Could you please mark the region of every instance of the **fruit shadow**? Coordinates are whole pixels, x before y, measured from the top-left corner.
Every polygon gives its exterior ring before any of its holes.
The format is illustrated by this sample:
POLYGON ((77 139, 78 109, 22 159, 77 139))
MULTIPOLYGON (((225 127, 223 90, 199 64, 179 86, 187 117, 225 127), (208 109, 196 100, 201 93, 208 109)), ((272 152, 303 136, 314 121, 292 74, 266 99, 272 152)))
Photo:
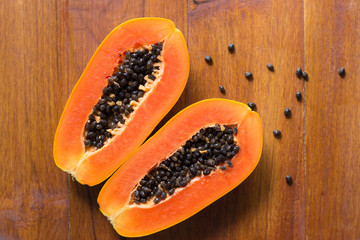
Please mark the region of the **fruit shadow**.
POLYGON ((235 233, 241 230, 233 230, 243 228, 247 230, 240 232, 254 231, 258 231, 258 227, 255 223, 258 219, 263 217, 264 210, 268 201, 268 187, 270 184, 270 173, 266 169, 267 164, 264 160, 267 158, 262 157, 257 167, 251 175, 246 180, 233 190, 198 213, 186 220, 172 227, 151 235, 144 237, 130 239, 147 240, 151 240, 155 239, 160 240, 170 239, 174 240, 193 239, 238 239, 241 237, 234 235, 235 233))
POLYGON ((70 225, 70 234, 72 238, 77 239, 127 239, 118 235, 106 217, 100 212, 98 203, 97 202, 97 198, 101 189, 106 181, 102 183, 92 187, 86 185, 82 185, 75 180, 71 180, 70 185, 70 211, 69 215, 70 225))

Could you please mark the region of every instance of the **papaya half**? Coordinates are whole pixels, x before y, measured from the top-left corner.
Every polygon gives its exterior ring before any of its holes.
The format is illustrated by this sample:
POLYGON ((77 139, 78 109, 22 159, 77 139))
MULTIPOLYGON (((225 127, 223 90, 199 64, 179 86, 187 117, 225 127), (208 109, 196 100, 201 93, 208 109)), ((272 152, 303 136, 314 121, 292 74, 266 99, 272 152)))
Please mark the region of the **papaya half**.
POLYGON ((254 170, 260 158, 262 149, 262 126, 260 117, 245 104, 233 101, 221 99, 207 99, 194 104, 181 111, 170 120, 154 135, 143 144, 116 172, 105 184, 100 192, 98 199, 101 212, 109 219, 116 231, 121 235, 128 237, 136 237, 148 235, 159 231, 185 220, 235 188, 254 170))
POLYGON ((173 106, 180 96, 186 84, 189 72, 189 56, 185 40, 182 33, 177 29, 172 21, 160 18, 140 18, 128 21, 115 28, 103 41, 94 54, 71 93, 61 117, 56 131, 53 149, 55 163, 60 168, 69 173, 81 183, 93 186, 105 180, 136 150, 173 106))

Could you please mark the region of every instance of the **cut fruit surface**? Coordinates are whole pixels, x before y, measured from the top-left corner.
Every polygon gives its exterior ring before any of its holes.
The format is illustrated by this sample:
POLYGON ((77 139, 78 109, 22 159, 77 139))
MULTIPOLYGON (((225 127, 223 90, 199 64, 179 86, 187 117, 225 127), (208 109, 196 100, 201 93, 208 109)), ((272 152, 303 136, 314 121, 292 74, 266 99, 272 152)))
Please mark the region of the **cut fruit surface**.
POLYGON ((82 184, 95 185, 105 180, 135 151, 178 100, 185 86, 189 72, 189 56, 183 35, 170 20, 159 18, 140 18, 125 22, 113 30, 99 46, 73 90, 69 98, 62 115, 55 135, 54 146, 54 159, 58 167, 71 174, 82 184))
POLYGON ((237 134, 237 125, 221 125, 217 123, 214 125, 202 128, 172 154, 152 168, 150 172, 140 180, 137 185, 130 203, 141 204, 147 204, 151 201, 156 204, 181 190, 181 188, 187 186, 194 179, 203 175, 206 176, 219 169, 225 171, 229 168, 233 167, 231 160, 240 150, 237 140, 233 136, 237 134))
POLYGON ((221 99, 208 99, 194 104, 183 110, 175 116, 153 136, 143 144, 113 176, 108 180, 99 194, 98 201, 101 211, 110 220, 117 232, 121 235, 130 237, 143 236, 162 230, 188 218, 207 206, 230 191, 242 182, 255 168, 259 160, 262 149, 262 127, 259 115, 251 110, 247 105, 233 101, 221 99), (192 172, 190 168, 198 168, 201 172, 192 172), (165 180, 159 178, 167 176, 165 180))

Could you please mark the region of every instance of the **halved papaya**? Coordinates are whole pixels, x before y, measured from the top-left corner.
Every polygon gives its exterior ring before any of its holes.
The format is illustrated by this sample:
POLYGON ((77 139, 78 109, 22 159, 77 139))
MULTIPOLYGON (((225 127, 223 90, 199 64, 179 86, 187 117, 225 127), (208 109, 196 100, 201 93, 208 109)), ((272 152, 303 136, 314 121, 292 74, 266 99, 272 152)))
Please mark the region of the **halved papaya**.
POLYGON ((98 201, 101 212, 110 220, 118 234, 129 237, 136 237, 151 234, 169 227, 188 218, 229 192, 247 178, 257 165, 262 151, 262 125, 259 115, 251 110, 247 105, 233 101, 221 99, 207 99, 194 104, 178 113, 153 136, 142 145, 135 154, 128 159, 106 183, 99 194, 98 201))
POLYGON ((189 58, 186 43, 182 34, 170 20, 159 18, 140 18, 125 22, 114 29, 105 39, 98 48, 71 93, 60 120, 55 136, 53 151, 56 165, 63 170, 73 175, 80 183, 92 186, 101 182, 107 178, 134 152, 177 101, 181 94, 186 84, 189 72, 189 58))

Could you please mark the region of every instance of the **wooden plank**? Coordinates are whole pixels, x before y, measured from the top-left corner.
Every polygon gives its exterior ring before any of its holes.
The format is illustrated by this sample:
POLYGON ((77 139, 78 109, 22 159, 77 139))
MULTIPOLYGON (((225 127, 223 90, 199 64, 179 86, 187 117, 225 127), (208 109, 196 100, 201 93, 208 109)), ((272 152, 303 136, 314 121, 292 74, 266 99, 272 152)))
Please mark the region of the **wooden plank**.
MULTIPOLYGON (((113 28, 125 21, 134 18, 143 16, 143 1, 117 1, 104 0, 100 1, 69 1, 67 9, 68 18, 69 44, 70 53, 69 54, 69 92, 72 89, 97 47, 113 28)), ((70 239, 124 239, 117 234, 105 216, 102 215, 97 204, 97 197, 102 185, 93 187, 83 186, 75 181, 70 181, 70 239)))
POLYGON ((359 108, 360 74, 359 66, 360 52, 360 5, 359 1, 344 0, 322 1, 305 1, 305 63, 309 76, 309 81, 306 85, 306 218, 306 236, 310 239, 360 239, 360 189, 357 185, 360 171, 359 150, 360 141, 358 135, 360 131, 360 112, 359 108), (337 72, 340 67, 346 67, 346 77, 342 79, 337 72))
POLYGON ((264 143, 263 154, 259 165, 246 181, 229 194, 195 216, 175 227, 178 231, 170 237, 174 239, 288 239, 292 238, 301 239, 305 238, 304 201, 303 118, 303 103, 296 101, 295 92, 303 89, 304 82, 295 77, 295 68, 303 65, 303 22, 302 1, 267 1, 189 1, 188 40, 190 52, 191 72, 188 87, 188 102, 192 103, 199 100, 212 97, 222 97, 247 103, 251 101, 256 103, 263 120, 264 132, 264 143), (293 112, 291 119, 285 119, 283 112, 286 107, 290 107, 293 112), (280 139, 275 139, 271 132, 275 129, 280 129, 284 136, 280 139), (287 174, 293 175, 294 183, 290 188, 284 180, 287 174), (254 77, 252 81, 245 80, 244 74, 247 70, 252 72, 254 77), (226 46, 232 41, 235 45, 235 53, 230 54, 226 46), (213 59, 213 65, 207 65, 203 58, 209 54, 213 59), (266 63, 272 63, 275 67, 275 72, 267 71, 266 63), (226 94, 222 96, 218 87, 221 83, 225 88, 226 94))
POLYGON ((57 41, 61 40, 58 30, 62 28, 61 23, 57 21, 57 6, 56 1, 32 1, 30 5, 23 1, 0 1, 0 30, 1 34, 0 53, 1 58, 0 71, 1 86, 0 90, 1 112, 0 120, 2 124, 1 131, 0 149, 2 153, 0 164, 0 239, 68 239, 68 200, 67 177, 55 166, 52 155, 52 144, 55 131, 60 114, 58 104, 63 102, 60 97, 62 94, 61 89, 66 83, 66 77, 58 77, 62 69, 59 64, 61 55, 57 41))
POLYGON ((235 190, 191 218, 173 227, 143 239, 360 239, 360 189, 356 185, 360 169, 358 133, 360 129, 358 108, 360 85, 358 64, 360 59, 359 2, 350 0, 318 1, 266 1, 262 0, 244 1, 185 1, 146 0, 130 1, 71 1, 67 0, 45 1, 36 0, 27 5, 24 1, 0 1, 0 73, 1 129, 0 150, 3 154, 0 165, 0 239, 127 239, 119 236, 99 210, 96 200, 102 185, 90 188, 75 182, 55 166, 52 155, 52 143, 59 118, 71 90, 100 42, 117 25, 128 19, 144 16, 157 16, 171 19, 184 34, 189 46, 191 65, 189 82, 179 101, 159 125, 158 128, 180 110, 192 103, 205 98, 218 97, 256 103, 264 124, 264 150, 259 165, 251 176, 235 190), (297 79, 294 73, 297 67, 304 67, 309 75, 309 82, 297 79), (283 112, 285 107, 290 107, 294 113, 290 119, 285 119, 283 112), (273 129, 280 129, 284 136, 276 140, 271 133, 273 129), (290 187, 285 184, 286 174, 292 175, 295 183, 290 187), (343 65, 346 69, 346 78, 340 78, 336 71, 343 65), (295 91, 304 92, 304 101, 296 102, 295 91), (226 48, 229 41, 235 44, 235 53, 230 54, 226 48), (209 54, 214 60, 213 65, 207 65, 202 58, 209 54), (245 80, 244 71, 251 71, 255 77, 252 81, 245 80), (275 64, 275 72, 269 72, 266 68, 267 63, 275 64), (227 93, 223 96, 217 88, 222 83, 227 93))

